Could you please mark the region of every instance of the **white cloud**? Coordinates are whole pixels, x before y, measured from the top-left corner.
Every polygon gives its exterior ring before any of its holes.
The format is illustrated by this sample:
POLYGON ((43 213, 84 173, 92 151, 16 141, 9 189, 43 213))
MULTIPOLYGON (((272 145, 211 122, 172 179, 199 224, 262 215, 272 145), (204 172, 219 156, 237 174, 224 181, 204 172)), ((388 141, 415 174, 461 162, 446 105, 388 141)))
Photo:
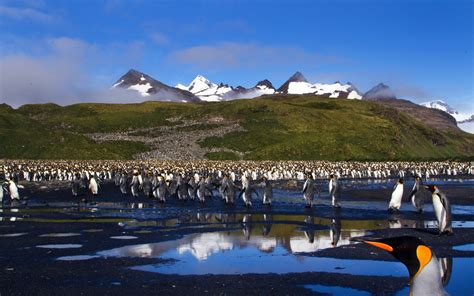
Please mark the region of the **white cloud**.
POLYGON ((297 67, 300 65, 308 65, 325 62, 342 62, 338 57, 324 56, 317 53, 309 52, 298 47, 286 46, 270 46, 252 43, 224 42, 213 45, 202 45, 178 50, 171 53, 168 58, 173 61, 189 65, 206 70, 217 70, 241 68, 254 68, 264 66, 270 66, 293 65, 297 67))
POLYGON ((38 103, 53 102, 63 105, 80 102, 93 101, 123 102, 144 101, 134 93, 117 90, 108 90, 109 87, 117 77, 112 78, 109 85, 94 85, 94 79, 95 75, 91 75, 91 70, 98 71, 103 67, 112 65, 126 69, 137 57, 141 56, 140 52, 143 48, 143 44, 135 42, 125 45, 116 44, 107 46, 99 46, 85 42, 83 40, 65 37, 31 41, 39 50, 40 54, 30 54, 22 52, 18 52, 0 57, 0 102, 9 104, 15 107, 28 103, 38 103), (111 48, 122 53, 121 55, 109 54, 111 48))
POLYGON ((161 46, 166 46, 170 44, 170 41, 167 35, 164 34, 159 32, 154 32, 150 34, 150 39, 157 44, 161 46))
POLYGON ((29 19, 34 21, 47 23, 55 21, 56 19, 54 16, 36 9, 32 8, 23 8, 8 6, 0 6, 0 16, 7 17, 18 20, 24 20, 29 19))

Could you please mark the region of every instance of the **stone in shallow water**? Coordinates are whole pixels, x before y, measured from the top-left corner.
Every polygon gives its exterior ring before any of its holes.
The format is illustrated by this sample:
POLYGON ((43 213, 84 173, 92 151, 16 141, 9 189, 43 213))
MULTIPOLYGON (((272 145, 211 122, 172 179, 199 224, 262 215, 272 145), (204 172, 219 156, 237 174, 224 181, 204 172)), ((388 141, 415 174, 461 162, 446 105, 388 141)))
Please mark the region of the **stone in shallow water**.
POLYGON ((96 258, 98 258, 101 256, 91 255, 74 255, 72 256, 65 256, 59 257, 55 260, 64 261, 77 261, 88 260, 96 258))
POLYGON ((17 237, 26 235, 29 233, 12 233, 8 234, 0 234, 0 237, 17 237))
POLYGON ((109 238, 113 239, 128 240, 136 239, 139 237, 133 236, 129 236, 125 235, 123 236, 113 236, 109 238))
POLYGON ((43 234, 38 237, 68 237, 79 236, 82 234, 78 233, 50 233, 46 234, 43 234))
POLYGON ((80 244, 48 244, 46 245, 39 245, 35 246, 38 248, 55 249, 63 249, 76 248, 80 248, 83 246, 80 244))

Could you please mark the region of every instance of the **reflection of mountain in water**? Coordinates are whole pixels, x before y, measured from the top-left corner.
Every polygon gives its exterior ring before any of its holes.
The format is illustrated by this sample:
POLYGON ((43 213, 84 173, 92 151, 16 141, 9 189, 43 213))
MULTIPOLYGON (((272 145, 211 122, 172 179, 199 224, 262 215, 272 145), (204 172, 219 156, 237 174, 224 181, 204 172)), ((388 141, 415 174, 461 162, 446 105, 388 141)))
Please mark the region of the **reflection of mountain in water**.
POLYGON ((225 252, 235 249, 253 248, 266 253, 273 253, 278 246, 290 253, 307 253, 329 248, 350 244, 352 237, 366 236, 366 230, 393 227, 401 227, 401 225, 412 225, 413 221, 348 220, 332 219, 327 219, 309 216, 292 215, 221 214, 201 214, 194 216, 181 217, 178 221, 174 220, 170 223, 159 222, 165 224, 177 226, 184 223, 189 226, 200 227, 203 223, 208 226, 221 227, 224 231, 191 234, 174 241, 127 246, 101 252, 97 255, 117 257, 166 257, 166 252, 176 252, 180 254, 190 254, 199 261, 205 260, 214 254, 225 252), (320 230, 320 225, 327 226, 327 229, 320 230))

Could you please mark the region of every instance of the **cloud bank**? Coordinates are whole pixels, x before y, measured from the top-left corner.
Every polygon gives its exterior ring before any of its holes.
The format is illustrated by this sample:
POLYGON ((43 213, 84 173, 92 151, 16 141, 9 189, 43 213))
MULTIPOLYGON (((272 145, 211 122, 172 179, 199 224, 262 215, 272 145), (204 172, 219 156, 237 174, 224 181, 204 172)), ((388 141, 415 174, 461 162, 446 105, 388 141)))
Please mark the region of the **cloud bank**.
POLYGON ((254 68, 268 66, 273 66, 307 64, 315 64, 325 62, 337 63, 342 62, 342 59, 332 56, 326 56, 319 54, 306 51, 298 47, 286 46, 269 46, 256 43, 223 42, 213 45, 201 45, 177 50, 170 53, 168 57, 170 61, 176 62, 198 68, 201 70, 224 70, 240 68, 254 68))

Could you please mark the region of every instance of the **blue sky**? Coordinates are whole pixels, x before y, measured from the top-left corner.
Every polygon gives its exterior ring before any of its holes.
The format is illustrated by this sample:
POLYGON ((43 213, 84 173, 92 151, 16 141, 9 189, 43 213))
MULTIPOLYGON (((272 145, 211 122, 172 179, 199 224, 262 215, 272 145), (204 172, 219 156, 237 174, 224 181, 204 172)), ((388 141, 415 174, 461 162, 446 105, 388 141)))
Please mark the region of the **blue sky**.
POLYGON ((312 82, 350 81, 364 92, 381 81, 393 87, 398 95, 418 102, 433 99, 443 99, 460 110, 474 110, 473 77, 473 1, 390 1, 386 0, 360 1, 353 0, 339 1, 224 1, 80 0, 61 1, 33 0, 0 1, 0 98, 16 105, 27 102, 55 101, 62 104, 78 101, 101 100, 102 93, 130 68, 134 68, 172 86, 178 83, 187 84, 199 73, 213 81, 248 87, 267 77, 277 87, 296 71, 300 71, 312 82))

